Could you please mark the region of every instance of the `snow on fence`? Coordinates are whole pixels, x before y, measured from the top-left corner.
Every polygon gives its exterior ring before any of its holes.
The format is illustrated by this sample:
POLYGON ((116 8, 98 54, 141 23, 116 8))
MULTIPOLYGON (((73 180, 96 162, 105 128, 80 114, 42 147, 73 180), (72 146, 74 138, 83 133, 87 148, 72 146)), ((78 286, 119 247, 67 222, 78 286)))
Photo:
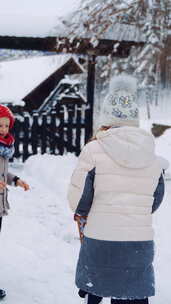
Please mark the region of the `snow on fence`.
POLYGON ((15 144, 15 151, 14 158, 21 159, 24 161, 31 155, 40 153, 41 154, 47 153, 52 154, 56 154, 62 155, 67 152, 76 153, 74 154, 79 155, 81 148, 87 141, 91 135, 92 126, 90 126, 90 112, 89 108, 84 105, 78 107, 78 106, 74 104, 68 105, 62 105, 49 113, 42 113, 40 116, 39 113, 34 113, 32 116, 28 115, 25 116, 21 119, 17 118, 15 124, 14 128, 15 144))

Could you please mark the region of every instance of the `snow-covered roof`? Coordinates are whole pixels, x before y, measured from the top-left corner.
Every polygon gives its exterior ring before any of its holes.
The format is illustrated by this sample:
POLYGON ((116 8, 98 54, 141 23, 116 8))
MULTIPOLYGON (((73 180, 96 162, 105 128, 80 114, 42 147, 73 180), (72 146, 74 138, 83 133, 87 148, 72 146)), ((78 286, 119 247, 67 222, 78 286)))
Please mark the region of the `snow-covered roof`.
POLYGON ((106 35, 100 38, 105 39, 120 41, 131 41, 140 42, 145 41, 145 37, 142 33, 139 28, 133 25, 124 24, 118 23, 119 24, 115 24, 109 28, 111 29, 109 30, 104 34, 106 35))
POLYGON ((11 100, 15 103, 19 101, 38 85, 68 61, 73 56, 69 55, 55 55, 51 56, 45 56, 28 59, 16 60, 12 61, 0 62, 0 102, 11 100))
MULTIPOLYGON (((143 42, 146 40, 145 37, 145 35, 141 32, 139 28, 134 25, 130 25, 126 24, 117 23, 110 26, 109 30, 105 31, 106 32, 98 36, 99 39, 113 40, 118 41, 126 41, 143 42)), ((64 32, 64 29, 57 26, 52 30, 53 36, 60 37, 60 36, 63 37, 64 36, 63 33, 65 32, 65 36, 67 37, 69 33, 70 29, 66 27, 64 32)), ((80 30, 79 32, 79 27, 77 32, 76 30, 76 34, 77 38, 86 38, 92 39, 92 38, 95 33, 93 34, 92 32, 88 32, 82 37, 82 34, 80 30)))

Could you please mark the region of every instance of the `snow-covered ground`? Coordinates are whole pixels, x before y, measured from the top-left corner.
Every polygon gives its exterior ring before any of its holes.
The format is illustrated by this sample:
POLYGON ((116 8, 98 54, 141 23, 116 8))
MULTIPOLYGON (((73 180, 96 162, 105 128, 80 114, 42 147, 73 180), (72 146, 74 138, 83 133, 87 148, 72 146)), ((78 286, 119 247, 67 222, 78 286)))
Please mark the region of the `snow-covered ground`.
MULTIPOLYGON (((78 255, 80 245, 76 225, 73 220, 71 211, 69 209, 66 196, 69 180, 76 163, 77 159, 74 155, 61 156, 45 155, 39 155, 29 158, 25 164, 13 164, 10 169, 11 171, 25 179, 29 183, 31 187, 30 191, 25 192, 20 188, 16 188, 10 187, 9 198, 11 205, 10 215, 4 218, 3 223, 0 241, 0 288, 6 289, 8 294, 3 303, 10 304, 63 304, 65 303, 76 304, 82 303, 80 299, 77 295, 77 290, 74 284, 75 267, 78 255)), ((169 304, 171 299, 170 288, 171 250, 169 235, 171 228, 170 213, 171 215, 171 180, 166 180, 166 194, 163 204, 158 212, 154 215, 154 219, 156 248, 155 267, 156 271, 156 287, 157 292, 156 296, 150 300, 150 304, 169 304)), ((161 153, 171 161, 171 130, 168 130, 163 136, 156 141, 157 145, 157 152, 161 153)), ((109 304, 109 299, 105 299, 104 303, 109 304)))

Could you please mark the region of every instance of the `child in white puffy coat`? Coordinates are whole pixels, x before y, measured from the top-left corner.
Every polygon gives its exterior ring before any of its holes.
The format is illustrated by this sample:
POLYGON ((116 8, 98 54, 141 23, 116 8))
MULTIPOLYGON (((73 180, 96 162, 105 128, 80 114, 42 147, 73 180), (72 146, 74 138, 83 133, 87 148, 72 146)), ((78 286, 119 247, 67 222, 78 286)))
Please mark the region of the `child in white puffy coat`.
POLYGON ((152 214, 159 206, 162 200, 164 192, 164 184, 161 161, 155 154, 154 140, 152 136, 138 127, 138 112, 135 95, 134 79, 127 77, 113 79, 110 88, 109 93, 102 107, 101 124, 103 126, 94 139, 84 147, 79 157, 77 166, 72 176, 68 194, 69 203, 74 213, 80 216, 87 216, 87 222, 84 229, 84 235, 77 265, 76 278, 76 284, 79 289, 79 295, 83 297, 86 295, 88 304, 96 304, 101 303, 103 297, 111 297, 111 304, 147 304, 149 297, 154 295, 154 273, 153 269, 154 245, 153 240, 154 236, 152 224, 152 214))

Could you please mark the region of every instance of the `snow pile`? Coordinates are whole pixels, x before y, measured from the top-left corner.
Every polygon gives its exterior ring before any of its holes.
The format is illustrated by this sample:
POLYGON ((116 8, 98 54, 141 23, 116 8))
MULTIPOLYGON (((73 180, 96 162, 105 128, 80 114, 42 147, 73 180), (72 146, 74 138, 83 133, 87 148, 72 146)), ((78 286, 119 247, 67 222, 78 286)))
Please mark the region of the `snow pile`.
POLYGON ((25 173, 33 177, 36 176, 36 178, 42 186, 46 187, 48 192, 49 191, 58 191, 56 190, 62 191, 64 186, 66 188, 69 182, 72 170, 73 170, 76 164, 77 158, 73 155, 75 154, 70 154, 62 156, 60 155, 57 156, 53 155, 43 154, 45 155, 38 155, 32 156, 26 161, 25 166, 25 173))

